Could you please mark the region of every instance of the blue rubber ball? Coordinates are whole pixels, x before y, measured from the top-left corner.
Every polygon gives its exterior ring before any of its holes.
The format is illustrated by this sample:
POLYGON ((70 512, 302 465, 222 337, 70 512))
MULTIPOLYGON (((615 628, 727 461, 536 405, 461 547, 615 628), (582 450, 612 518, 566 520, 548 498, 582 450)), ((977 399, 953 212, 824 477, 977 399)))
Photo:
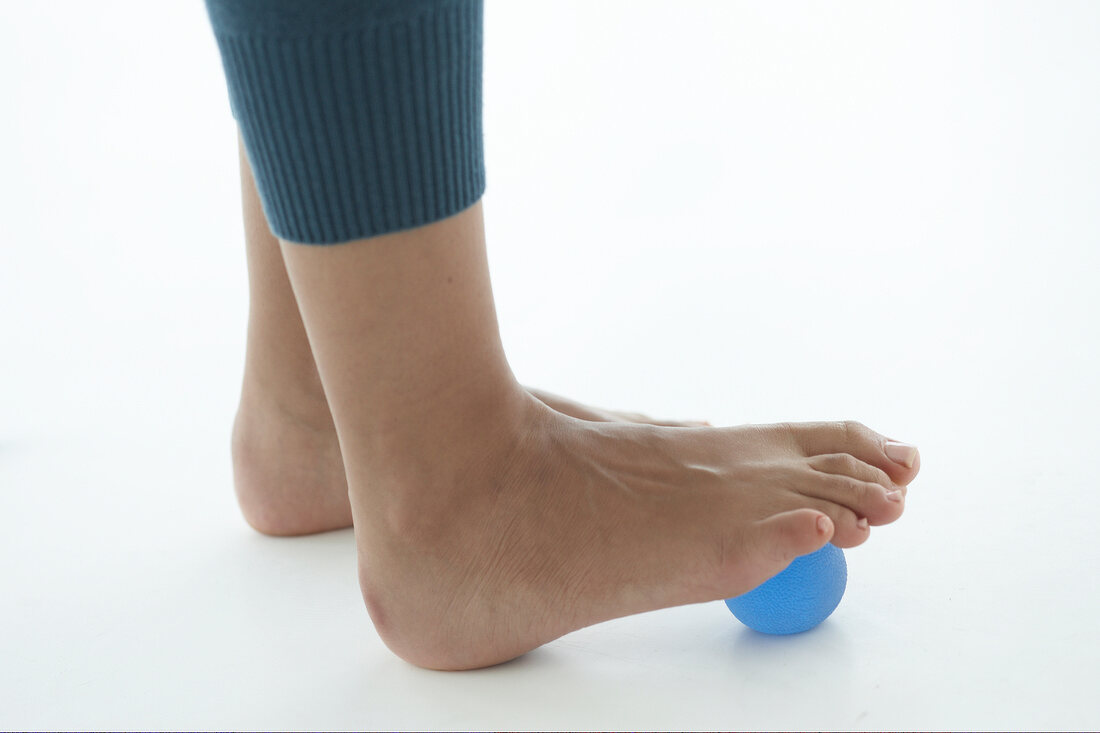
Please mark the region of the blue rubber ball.
POLYGON ((814 628, 828 617, 839 604, 846 587, 847 569, 843 551, 828 543, 818 551, 796 558, 786 569, 753 590, 724 602, 730 610, 742 623, 759 632, 778 635, 798 633, 814 628))

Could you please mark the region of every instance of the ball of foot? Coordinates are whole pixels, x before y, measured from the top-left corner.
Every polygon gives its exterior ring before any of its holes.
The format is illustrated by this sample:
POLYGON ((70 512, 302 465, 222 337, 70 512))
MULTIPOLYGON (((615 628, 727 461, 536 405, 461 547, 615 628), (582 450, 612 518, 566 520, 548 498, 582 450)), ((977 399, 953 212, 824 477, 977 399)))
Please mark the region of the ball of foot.
POLYGON ((814 628, 827 618, 839 604, 846 587, 847 569, 843 551, 828 542, 823 548, 812 553, 798 557, 783 571, 753 590, 724 602, 730 610, 742 623, 759 632, 778 635, 793 634, 814 628))

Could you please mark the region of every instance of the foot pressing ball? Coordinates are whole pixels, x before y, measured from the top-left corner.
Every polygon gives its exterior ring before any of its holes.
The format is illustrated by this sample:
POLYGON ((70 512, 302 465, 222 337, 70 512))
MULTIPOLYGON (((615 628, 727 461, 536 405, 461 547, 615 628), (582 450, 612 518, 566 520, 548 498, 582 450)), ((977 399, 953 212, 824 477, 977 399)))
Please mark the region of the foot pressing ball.
POLYGON ((786 569, 753 590, 724 602, 730 610, 742 623, 759 632, 780 635, 798 633, 815 627, 827 618, 839 604, 846 587, 847 569, 843 551, 828 543, 818 551, 796 558, 786 569))

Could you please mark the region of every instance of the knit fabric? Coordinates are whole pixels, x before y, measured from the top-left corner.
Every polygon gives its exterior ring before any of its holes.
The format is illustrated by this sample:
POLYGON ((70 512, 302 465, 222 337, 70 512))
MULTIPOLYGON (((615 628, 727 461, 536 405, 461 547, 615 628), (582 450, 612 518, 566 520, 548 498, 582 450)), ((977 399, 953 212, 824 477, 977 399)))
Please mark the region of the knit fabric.
POLYGON ((333 244, 423 225, 459 213, 480 199, 485 187, 482 123, 482 0, 205 0, 225 72, 232 111, 237 119, 270 227, 279 238, 298 243, 333 244))

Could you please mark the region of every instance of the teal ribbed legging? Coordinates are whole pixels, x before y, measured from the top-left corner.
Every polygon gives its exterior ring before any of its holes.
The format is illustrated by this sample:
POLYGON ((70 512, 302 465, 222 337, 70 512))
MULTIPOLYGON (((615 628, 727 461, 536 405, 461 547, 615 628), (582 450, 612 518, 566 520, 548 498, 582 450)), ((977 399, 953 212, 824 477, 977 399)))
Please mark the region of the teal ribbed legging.
POLYGON ((231 110, 238 123, 269 225, 278 238, 297 243, 333 244, 423 225, 453 215, 477 202, 485 188, 482 128, 482 0, 205 0, 228 85, 231 110))

